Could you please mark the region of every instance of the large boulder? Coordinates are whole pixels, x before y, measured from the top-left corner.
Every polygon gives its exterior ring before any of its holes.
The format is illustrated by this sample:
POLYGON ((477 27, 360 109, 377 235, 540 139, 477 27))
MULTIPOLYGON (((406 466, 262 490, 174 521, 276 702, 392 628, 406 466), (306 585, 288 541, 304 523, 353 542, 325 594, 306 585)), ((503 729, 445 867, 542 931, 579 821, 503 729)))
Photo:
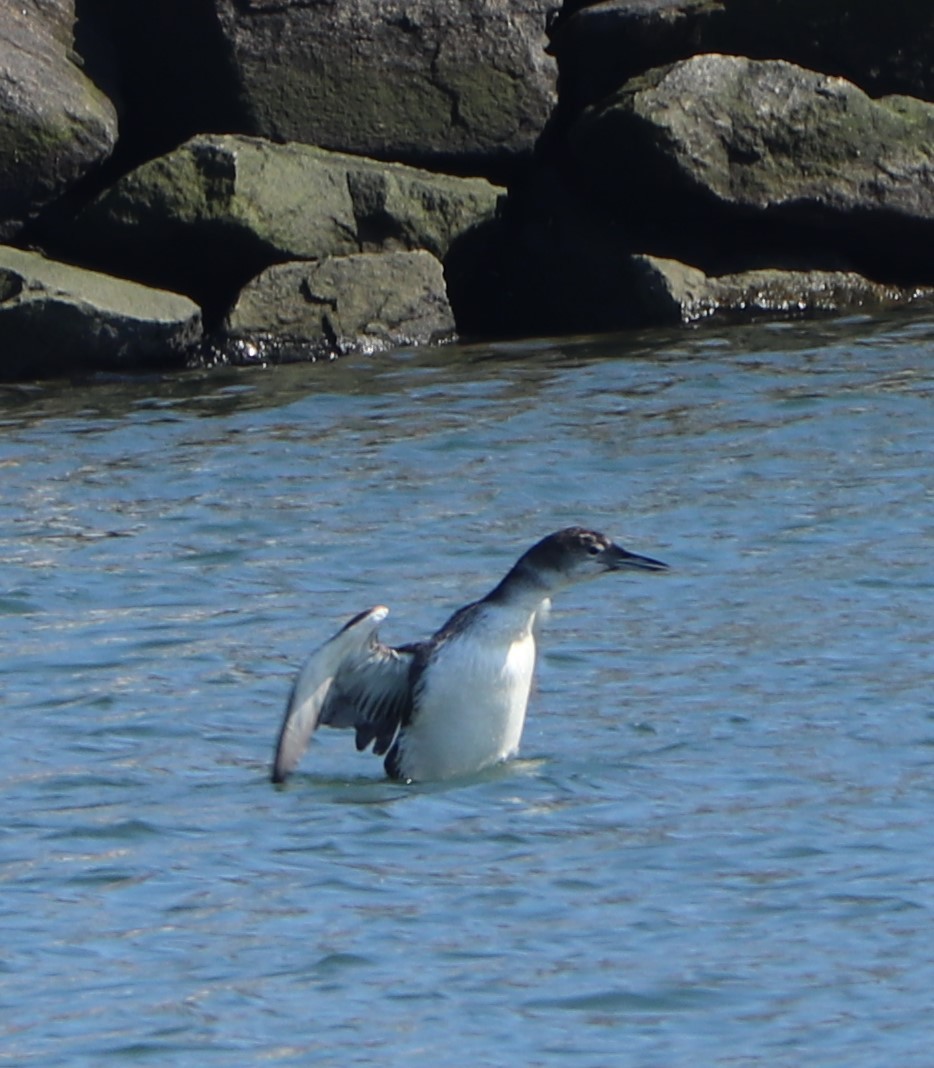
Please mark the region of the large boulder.
POLYGON ((846 80, 811 72, 782 61, 755 61, 740 57, 707 54, 647 72, 583 114, 570 133, 581 180, 600 192, 607 210, 619 217, 636 215, 663 222, 670 231, 689 230, 700 222, 721 230, 721 241, 743 239, 745 228, 759 226, 765 234, 786 242, 796 233, 803 247, 829 245, 863 269, 883 274, 934 280, 934 105, 899 96, 873 100, 846 80))
POLYGON ((372 352, 393 347, 446 340, 454 334, 454 321, 446 294, 441 263, 427 251, 406 252, 365 253, 281 264, 268 268, 245 287, 226 320, 222 347, 228 359, 331 357, 356 352, 372 352))
POLYGON ((199 344, 201 337, 200 309, 186 297, 149 288, 47 259, 37 254, 0 245, 0 377, 7 379, 44 376, 90 369, 131 371, 154 366, 180 366, 199 344))
POLYGON ((493 215, 501 190, 482 179, 462 179, 325 151, 308 145, 278 144, 246 136, 202 135, 125 176, 82 211, 68 237, 70 253, 101 268, 193 296, 211 317, 223 313, 245 282, 273 263, 387 249, 425 249, 442 259, 457 236, 493 215))
POLYGON ((738 53, 751 58, 782 58, 808 68, 845 77, 874 96, 898 93, 934 100, 934 69, 929 61, 934 45, 934 7, 925 0, 728 0, 605 0, 583 4, 580 0, 566 0, 559 15, 552 23, 550 49, 558 61, 562 107, 574 110, 596 102, 638 73, 704 52, 738 53))
POLYGON ((71 46, 74 20, 74 0, 21 0, 0 6, 0 240, 9 240, 35 215, 113 151, 117 133, 116 113, 111 103, 80 70, 71 46))
POLYGON ((489 176, 502 175, 518 161, 527 157, 555 102, 555 62, 545 54, 545 24, 552 0, 344 0, 340 3, 310 3, 306 0, 214 0, 235 63, 250 132, 273 139, 302 141, 357 154, 489 176))

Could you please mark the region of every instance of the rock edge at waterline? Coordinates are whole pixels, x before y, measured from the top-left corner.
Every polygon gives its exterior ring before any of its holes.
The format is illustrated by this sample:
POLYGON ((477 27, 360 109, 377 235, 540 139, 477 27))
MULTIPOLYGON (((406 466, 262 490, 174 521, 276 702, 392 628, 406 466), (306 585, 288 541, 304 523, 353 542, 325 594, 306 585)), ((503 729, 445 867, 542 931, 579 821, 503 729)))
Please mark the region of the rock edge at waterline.
POLYGON ((232 360, 271 359, 286 360, 327 358, 354 353, 373 353, 395 347, 441 342, 454 336, 455 324, 445 289, 442 265, 430 252, 418 250, 327 257, 316 261, 299 261, 270 266, 246 286, 226 319, 218 343, 225 356, 232 360))
POLYGON ((149 367, 182 366, 202 342, 201 310, 190 298, 50 260, 31 252, 0 245, 0 376, 8 380, 37 376, 50 376, 89 370, 129 371, 149 367))

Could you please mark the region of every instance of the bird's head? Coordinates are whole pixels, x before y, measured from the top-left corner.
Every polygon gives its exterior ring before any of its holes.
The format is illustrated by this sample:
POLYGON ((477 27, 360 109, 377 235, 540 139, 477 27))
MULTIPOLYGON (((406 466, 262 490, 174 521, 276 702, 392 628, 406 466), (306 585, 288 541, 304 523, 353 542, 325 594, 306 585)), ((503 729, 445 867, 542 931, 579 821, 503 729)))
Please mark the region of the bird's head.
POLYGON ((550 572, 560 584, 574 583, 612 571, 634 570, 649 571, 665 571, 669 567, 660 561, 628 551, 601 533, 574 525, 552 533, 533 546, 519 562, 544 578, 550 572))

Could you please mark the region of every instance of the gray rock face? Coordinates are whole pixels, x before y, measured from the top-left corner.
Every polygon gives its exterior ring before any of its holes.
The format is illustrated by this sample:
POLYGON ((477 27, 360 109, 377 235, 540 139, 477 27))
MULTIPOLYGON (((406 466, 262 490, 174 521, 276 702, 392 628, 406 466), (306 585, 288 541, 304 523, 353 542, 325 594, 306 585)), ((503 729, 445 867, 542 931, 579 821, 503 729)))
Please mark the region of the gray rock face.
POLYGON ((811 72, 782 61, 755 61, 736 56, 701 55, 632 80, 610 99, 584 114, 573 137, 581 159, 591 169, 606 168, 607 185, 644 180, 630 175, 629 154, 638 148, 646 152, 650 181, 664 180, 666 190, 675 188, 735 208, 824 216, 875 213, 910 215, 920 219, 934 219, 934 106, 902 96, 873 101, 848 81, 811 72))
POLYGON ((493 215, 501 190, 482 179, 452 178, 397 164, 384 164, 297 144, 280 145, 245 136, 203 135, 126 175, 81 213, 71 238, 71 247, 104 268, 190 295, 210 308, 228 303, 247 280, 272 263, 298 259, 316 259, 378 249, 426 249, 441 258, 460 234, 493 215))
POLYGON ((0 245, 0 378, 11 379, 102 369, 131 371, 153 366, 181 365, 201 339, 200 309, 187 298, 52 261, 33 253, 0 245))
POLYGON ((114 107, 81 72, 70 49, 74 9, 72 0, 23 0, 0 7, 0 241, 14 236, 31 217, 112 152, 116 139, 117 123, 114 107))
POLYGON ((292 358, 324 357, 443 340, 454 334, 454 321, 446 294, 441 263, 427 251, 368 253, 331 257, 315 262, 291 262, 270 267, 244 288, 225 325, 227 355, 233 359, 256 357, 292 358))
POLYGON ((554 103, 556 74, 553 60, 545 54, 545 24, 551 0, 344 0, 340 3, 309 3, 305 0, 214 0, 234 60, 251 133, 279 140, 293 140, 372 157, 453 168, 469 173, 491 175, 528 154, 554 103))
POLYGON ((934 106, 904 96, 872 100, 850 82, 804 70, 782 61, 755 61, 735 56, 703 55, 636 77, 601 104, 586 110, 570 134, 580 172, 601 191, 607 208, 619 214, 634 203, 663 220, 670 231, 720 223, 720 243, 750 238, 742 228, 755 227, 771 241, 796 239, 814 251, 832 247, 842 255, 882 268, 885 275, 934 277, 931 242, 934 231, 934 106))

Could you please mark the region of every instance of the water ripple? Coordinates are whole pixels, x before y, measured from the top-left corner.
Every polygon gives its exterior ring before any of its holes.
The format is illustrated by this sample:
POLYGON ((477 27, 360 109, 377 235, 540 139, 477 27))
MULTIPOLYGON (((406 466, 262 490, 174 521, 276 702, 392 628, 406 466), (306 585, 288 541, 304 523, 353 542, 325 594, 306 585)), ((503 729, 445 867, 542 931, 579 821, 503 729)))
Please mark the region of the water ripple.
POLYGON ((0 832, 2 1061, 30 1068, 90 1063, 480 1064, 832 1066, 928 1068, 934 878, 928 860, 934 740, 929 654, 934 635, 931 317, 913 316, 686 332, 417 351, 333 364, 19 390, 0 394, 0 624, 6 741, 0 760, 6 818, 0 832), (674 564, 665 579, 594 584, 563 597, 551 619, 520 761, 456 783, 402 788, 337 732, 322 733, 286 790, 268 784, 268 760, 294 667, 342 619, 374 602, 393 606, 384 635, 397 642, 425 635, 465 599, 481 595, 534 536, 582 519, 674 564))

